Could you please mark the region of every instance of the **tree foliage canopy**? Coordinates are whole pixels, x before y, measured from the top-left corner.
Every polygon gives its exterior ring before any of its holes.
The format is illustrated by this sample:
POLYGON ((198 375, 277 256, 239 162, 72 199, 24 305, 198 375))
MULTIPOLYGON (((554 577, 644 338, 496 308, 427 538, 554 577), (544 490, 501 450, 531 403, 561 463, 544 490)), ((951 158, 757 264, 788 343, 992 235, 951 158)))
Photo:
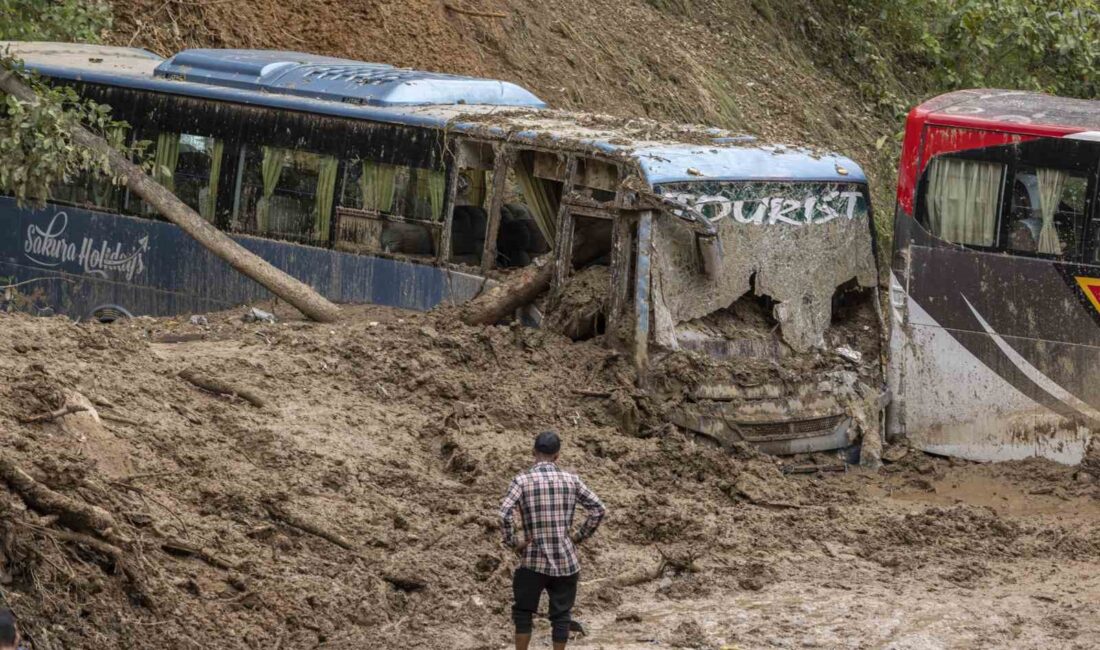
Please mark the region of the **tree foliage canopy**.
POLYGON ((807 0, 801 19, 805 31, 833 60, 835 69, 848 71, 849 79, 867 96, 889 112, 902 113, 917 100, 934 94, 960 88, 995 87, 1043 91, 1061 95, 1088 98, 1100 97, 1100 7, 1095 0, 807 0))
MULTIPOLYGON (((21 62, 0 51, 0 75, 15 71, 34 89, 39 99, 35 104, 24 103, 11 96, 0 93, 0 191, 14 195, 19 202, 42 203, 48 197, 50 188, 82 172, 110 175, 104 158, 74 144, 71 137, 72 125, 82 124, 120 148, 126 149, 127 124, 110 119, 110 107, 82 99, 69 87, 48 87, 21 72, 21 62)), ((46 40, 98 42, 100 35, 110 24, 110 8, 102 2, 85 0, 0 0, 0 40, 46 40)))
POLYGON ((103 32, 110 27, 112 18, 111 8, 107 3, 96 0, 0 0, 0 40, 33 40, 98 43, 103 32))

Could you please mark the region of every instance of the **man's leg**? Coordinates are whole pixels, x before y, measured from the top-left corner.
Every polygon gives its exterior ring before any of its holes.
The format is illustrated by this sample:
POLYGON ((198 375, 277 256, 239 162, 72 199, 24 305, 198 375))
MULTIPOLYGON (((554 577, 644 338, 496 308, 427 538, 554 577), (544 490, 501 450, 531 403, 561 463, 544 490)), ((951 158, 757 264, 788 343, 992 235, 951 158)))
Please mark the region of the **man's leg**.
POLYGON ((568 576, 551 578, 548 584, 549 604, 549 616, 552 627, 552 638, 554 650, 564 650, 569 638, 569 629, 571 618, 571 612, 576 596, 579 573, 568 576))
POLYGON ((515 650, 527 650, 531 638, 532 624, 532 619, 537 609, 541 593, 545 585, 546 576, 519 566, 514 572, 513 581, 513 591, 514 601, 512 610, 513 620, 515 627, 515 650))

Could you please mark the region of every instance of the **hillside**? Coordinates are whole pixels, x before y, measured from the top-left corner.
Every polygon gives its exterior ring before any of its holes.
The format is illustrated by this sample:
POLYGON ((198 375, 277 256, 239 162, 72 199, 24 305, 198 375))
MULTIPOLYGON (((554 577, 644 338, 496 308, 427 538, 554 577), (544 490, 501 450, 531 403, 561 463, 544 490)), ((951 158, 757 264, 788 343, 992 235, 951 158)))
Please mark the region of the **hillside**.
POLYGON ((801 30, 795 16, 785 16, 767 0, 633 0, 553 0, 403 1, 365 0, 283 3, 271 1, 178 3, 155 0, 116 0, 112 43, 144 47, 164 55, 189 47, 228 47, 300 50, 437 71, 490 76, 518 82, 558 107, 719 126, 754 134, 770 140, 823 146, 853 157, 869 171, 880 215, 893 216, 894 161, 890 149, 875 146, 881 136, 897 133, 901 126, 885 118, 829 69, 817 66, 821 59, 801 30), (495 14, 491 17, 467 15, 452 8, 495 14))

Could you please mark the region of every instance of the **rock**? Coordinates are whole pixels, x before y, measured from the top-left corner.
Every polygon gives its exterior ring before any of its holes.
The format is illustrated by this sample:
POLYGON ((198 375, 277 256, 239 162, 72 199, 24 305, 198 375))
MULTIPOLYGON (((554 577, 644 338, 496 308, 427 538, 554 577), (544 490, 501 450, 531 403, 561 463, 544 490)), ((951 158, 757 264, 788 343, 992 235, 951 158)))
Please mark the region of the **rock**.
POLYGON ((1088 484, 1093 483, 1097 480, 1091 473, 1084 471, 1078 471, 1074 477, 1077 482, 1088 484))
POLYGON ((275 316, 270 313, 254 307, 241 318, 245 322, 263 322, 273 324, 277 322, 275 316))
POLYGON ((673 647, 680 648, 689 648, 698 649, 712 647, 709 640, 701 625, 696 621, 692 619, 683 622, 674 630, 669 640, 669 644, 673 647))
POLYGON ((847 346, 841 346, 835 349, 837 355, 855 364, 859 364, 862 360, 862 354, 859 352, 847 346))
POLYGON ((881 457, 883 461, 895 463, 907 456, 910 450, 909 446, 901 445, 888 445, 883 451, 881 457))
POLYGON ((205 316, 199 315, 192 315, 189 320, 190 324, 204 326, 208 325, 208 320, 205 316))

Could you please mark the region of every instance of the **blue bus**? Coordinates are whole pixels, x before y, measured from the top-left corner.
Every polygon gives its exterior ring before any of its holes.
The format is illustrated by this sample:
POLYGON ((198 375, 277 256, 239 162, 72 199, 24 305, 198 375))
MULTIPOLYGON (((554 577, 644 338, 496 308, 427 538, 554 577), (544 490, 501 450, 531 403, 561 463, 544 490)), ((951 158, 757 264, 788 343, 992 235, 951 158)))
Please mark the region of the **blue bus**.
MULTIPOLYGON (((82 96, 110 106, 114 117, 129 123, 134 140, 148 141, 153 175, 203 217, 256 253, 334 301, 424 310, 469 300, 495 281, 530 264, 555 265, 548 309, 566 293, 575 275, 598 273, 606 294, 588 335, 614 333, 632 348, 640 373, 656 376, 683 396, 676 422, 721 442, 750 441, 772 451, 793 452, 845 446, 864 428, 877 426, 877 415, 854 417, 850 406, 881 384, 879 323, 873 317, 878 274, 866 178, 857 163, 835 154, 763 143, 722 130, 552 110, 531 92, 511 82, 411 70, 296 52, 192 49, 166 59, 140 49, 72 44, 0 43, 50 83, 72 86, 82 96), (701 364, 693 379, 669 379, 668 363, 687 352, 701 364)), ((123 188, 88 173, 57 185, 44 209, 20 209, 12 198, 0 196, 0 280, 5 308, 103 321, 127 315, 173 315, 224 309, 272 297, 261 286, 231 269, 123 188)))

